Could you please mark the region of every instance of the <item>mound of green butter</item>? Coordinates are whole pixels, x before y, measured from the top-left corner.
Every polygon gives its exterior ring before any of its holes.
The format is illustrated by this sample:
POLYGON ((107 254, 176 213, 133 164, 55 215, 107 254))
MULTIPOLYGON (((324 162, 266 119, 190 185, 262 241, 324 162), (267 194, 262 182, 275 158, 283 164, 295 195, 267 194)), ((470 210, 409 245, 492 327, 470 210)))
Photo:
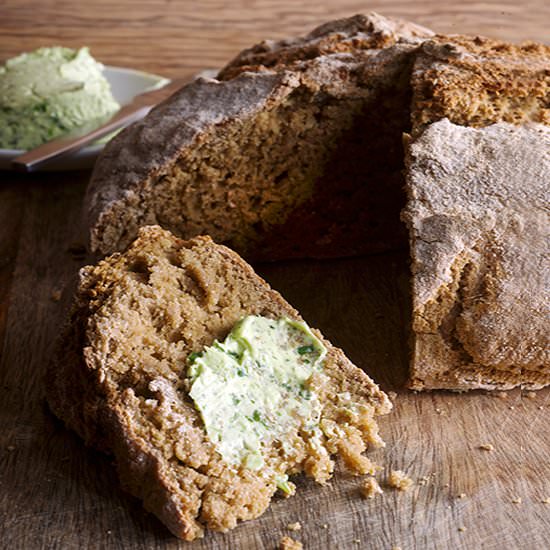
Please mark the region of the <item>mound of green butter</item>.
MULTIPOLYGON (((277 439, 284 445, 285 436, 295 427, 314 433, 319 430, 319 421, 322 407, 318 397, 309 385, 313 373, 322 369, 327 350, 305 323, 284 318, 276 320, 258 316, 247 316, 237 324, 223 342, 217 342, 200 352, 189 355, 188 375, 191 382, 190 395, 202 417, 207 435, 227 462, 256 470, 265 465, 261 447, 277 439)), ((280 487, 285 491, 283 479, 280 487)))
POLYGON ((7 61, 0 69, 0 148, 15 149, 30 149, 93 121, 100 120, 116 112, 120 107, 111 92, 109 84, 103 75, 103 65, 92 58, 87 48, 73 49, 61 47, 47 47, 28 53, 24 53, 7 61))

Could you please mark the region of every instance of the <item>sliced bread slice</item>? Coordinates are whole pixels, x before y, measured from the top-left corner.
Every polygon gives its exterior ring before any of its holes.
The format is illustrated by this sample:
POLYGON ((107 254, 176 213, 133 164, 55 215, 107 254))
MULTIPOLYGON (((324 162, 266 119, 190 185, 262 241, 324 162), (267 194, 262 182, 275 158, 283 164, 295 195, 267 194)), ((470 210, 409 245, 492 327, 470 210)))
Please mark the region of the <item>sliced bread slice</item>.
MULTIPOLYGON (((278 487, 287 493, 293 492, 286 476, 301 472, 324 484, 332 474, 334 454, 340 457, 352 473, 373 473, 374 466, 363 454, 369 444, 382 445, 375 418, 390 411, 391 403, 375 383, 314 329, 308 333, 315 343, 297 347, 303 368, 310 363, 305 357, 315 349, 325 349, 319 370, 302 380, 305 401, 291 409, 283 431, 277 431, 277 419, 263 418, 260 406, 248 420, 263 423, 259 463, 237 462, 224 455, 223 440, 212 436, 210 410, 200 396, 200 388, 223 387, 213 399, 221 407, 225 382, 209 378, 198 388, 193 381, 204 367, 190 369, 207 347, 223 348, 223 341, 241 319, 253 316, 276 323, 280 320, 305 328, 298 312, 264 282, 237 254, 204 236, 184 241, 157 227, 144 227, 126 253, 112 255, 94 266, 83 267, 71 324, 49 372, 48 399, 52 411, 89 444, 113 454, 123 487, 143 501, 146 508, 156 514, 175 535, 190 540, 202 535, 204 527, 223 531, 234 527, 237 522, 262 515, 278 487), (315 402, 316 426, 307 426, 310 419, 299 415, 298 406, 315 402)), ((260 399, 259 390, 240 396, 245 399, 260 399)), ((232 404, 239 411, 238 399, 232 404)))

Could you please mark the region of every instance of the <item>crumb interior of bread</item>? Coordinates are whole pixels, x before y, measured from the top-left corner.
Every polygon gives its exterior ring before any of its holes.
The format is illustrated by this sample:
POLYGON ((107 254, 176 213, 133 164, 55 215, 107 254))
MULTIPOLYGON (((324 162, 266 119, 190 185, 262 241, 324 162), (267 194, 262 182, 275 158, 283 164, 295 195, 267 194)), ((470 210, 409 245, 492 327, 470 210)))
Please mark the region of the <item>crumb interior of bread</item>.
MULTIPOLYGON (((457 125, 483 127, 502 121, 518 125, 532 123, 550 124, 550 111, 548 107, 548 58, 550 50, 545 44, 535 44, 513 45, 487 39, 475 39, 453 36, 454 47, 463 48, 468 54, 455 59, 451 56, 446 62, 439 62, 432 56, 421 53, 418 59, 412 82, 414 90, 412 116, 414 133, 418 134, 430 124, 445 117, 457 125)), ((438 48, 443 51, 447 44, 439 44, 438 48)))
POLYGON ((402 132, 408 129, 410 91, 404 79, 375 82, 356 75, 357 80, 337 96, 333 92, 301 86, 282 102, 245 120, 233 120, 214 127, 207 136, 183 154, 173 166, 155 181, 151 207, 159 224, 180 235, 191 236, 205 233, 250 257, 343 256, 406 243, 405 233, 399 222, 399 212, 404 203, 401 172, 403 167, 402 132))
MULTIPOLYGON (((102 388, 111 409, 122 411, 126 434, 155 465, 153 472, 162 471, 163 482, 176 496, 182 513, 192 527, 191 538, 200 532, 202 523, 219 530, 233 528, 238 520, 256 517, 264 511, 276 490, 275 474, 289 475, 302 472, 323 484, 330 478, 334 464, 332 455, 340 455, 348 469, 355 473, 374 472, 374 466, 363 454, 368 444, 381 445, 375 420, 376 404, 371 402, 363 380, 364 374, 357 369, 355 380, 346 376, 342 363, 346 359, 334 350, 329 351, 324 368, 327 377, 315 389, 324 406, 322 418, 326 428, 320 445, 313 445, 305 431, 296 430, 288 436, 286 450, 276 441, 262 449, 266 468, 259 472, 225 462, 208 439, 202 420, 188 395, 187 358, 191 353, 224 338, 238 320, 249 313, 275 318, 297 315, 280 300, 276 300, 263 282, 235 260, 235 256, 214 245, 185 247, 164 240, 160 232, 155 241, 145 246, 139 241, 123 256, 114 256, 89 271, 82 291, 93 297, 87 335, 102 388), (359 411, 351 411, 340 397, 347 392, 364 404, 359 411)), ((147 475, 125 474, 121 472, 125 485, 148 503, 147 475)))

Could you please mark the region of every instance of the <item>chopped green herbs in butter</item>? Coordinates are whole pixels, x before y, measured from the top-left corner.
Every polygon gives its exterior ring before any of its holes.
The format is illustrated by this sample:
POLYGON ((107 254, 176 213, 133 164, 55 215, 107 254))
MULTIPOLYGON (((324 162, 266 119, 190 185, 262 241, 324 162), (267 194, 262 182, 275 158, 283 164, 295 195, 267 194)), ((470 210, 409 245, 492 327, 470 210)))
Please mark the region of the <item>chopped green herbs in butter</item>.
POLYGON ((99 120, 111 115, 119 109, 119 105, 112 95, 109 84, 103 74, 103 65, 92 58, 87 48, 73 49, 61 47, 49 47, 22 54, 9 60, 0 68, 0 148, 30 149, 88 123, 99 120))
MULTIPOLYGON (((277 439, 284 443, 285 436, 295 428, 313 432, 318 431, 321 409, 320 401, 310 386, 312 374, 321 370, 327 350, 305 323, 284 318, 276 320, 258 316, 247 316, 239 322, 223 342, 216 342, 201 352, 190 354, 188 373, 191 383, 190 395, 201 415, 209 438, 226 461, 256 470, 263 466, 262 445, 277 439)), ((280 479, 280 488, 284 491, 291 491, 285 479, 280 479)))

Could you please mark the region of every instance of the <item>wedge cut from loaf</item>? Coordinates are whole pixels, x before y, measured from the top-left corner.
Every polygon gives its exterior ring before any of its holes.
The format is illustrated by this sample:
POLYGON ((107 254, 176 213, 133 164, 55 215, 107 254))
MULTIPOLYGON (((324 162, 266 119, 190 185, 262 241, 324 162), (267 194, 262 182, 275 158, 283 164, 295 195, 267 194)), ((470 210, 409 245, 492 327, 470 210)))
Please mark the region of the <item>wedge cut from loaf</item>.
POLYGON ((414 52, 423 38, 433 35, 427 29, 373 14, 332 22, 297 40, 271 44, 269 50, 251 57, 245 52, 219 74, 223 81, 200 79, 191 83, 111 141, 98 160, 87 194, 86 207, 90 223, 92 248, 105 254, 126 248, 142 225, 157 224, 184 238, 207 233, 217 242, 224 243, 251 259, 276 259, 286 257, 338 257, 391 248, 406 241, 403 229, 397 222, 402 203, 402 131, 409 131, 410 75, 414 52), (245 66, 248 62, 262 64, 253 68, 245 66))
POLYGON ((430 125, 408 147, 407 170, 408 205, 402 216, 410 231, 413 280, 413 323, 414 345, 411 372, 411 387, 415 389, 447 388, 451 390, 528 388, 537 389, 550 384, 550 346, 548 327, 550 315, 550 272, 547 266, 550 240, 550 127, 538 124, 522 126, 500 123, 482 128, 465 128, 444 119, 430 125))
POLYGON ((97 265, 82 268, 72 322, 49 373, 48 400, 52 410, 91 445, 113 454, 123 487, 144 501, 145 507, 157 515, 175 535, 190 540, 202 535, 204 527, 224 531, 234 527, 238 521, 256 517, 264 512, 277 489, 277 478, 302 472, 323 484, 331 477, 334 455, 338 455, 353 473, 373 472, 373 465, 363 454, 368 445, 382 445, 374 417, 389 412, 391 405, 387 397, 368 376, 314 330, 327 349, 322 378, 311 383, 322 407, 320 422, 324 433, 314 442, 305 430, 292 431, 284 446, 276 440, 265 442, 262 452, 266 467, 256 470, 226 461, 208 436, 203 420, 189 394, 188 366, 190 358, 215 342, 223 340, 241 318, 252 315, 275 319, 301 320, 298 312, 264 282, 236 253, 201 236, 184 242, 156 226, 143 228, 127 252, 110 256, 97 265))

